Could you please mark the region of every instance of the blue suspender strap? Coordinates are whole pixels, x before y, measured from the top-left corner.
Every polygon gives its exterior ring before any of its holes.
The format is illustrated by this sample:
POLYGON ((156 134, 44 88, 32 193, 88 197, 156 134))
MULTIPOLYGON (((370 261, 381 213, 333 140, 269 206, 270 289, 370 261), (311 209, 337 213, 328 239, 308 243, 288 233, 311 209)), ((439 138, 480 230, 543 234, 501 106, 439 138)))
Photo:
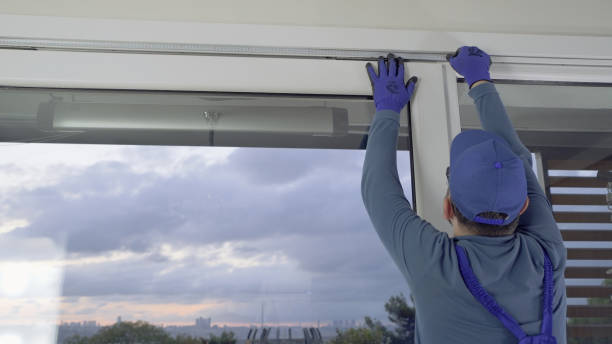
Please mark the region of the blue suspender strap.
POLYGON ((554 285, 552 268, 552 264, 548 255, 543 249, 545 262, 544 280, 544 284, 543 311, 543 315, 541 329, 541 334, 552 336, 552 306, 554 289, 554 285))
MULTIPOLYGON (((478 281, 471 268, 467 256, 463 247, 455 244, 455 248, 458 258, 460 271, 466 286, 474 297, 491 313, 499 319, 508 330, 512 332, 514 336, 520 340, 524 339, 527 335, 521 328, 513 317, 506 313, 502 307, 498 305, 494 299, 484 290, 478 281)), ((545 250, 543 250, 545 263, 543 301, 542 305, 543 311, 541 330, 541 334, 552 337, 552 306, 554 287, 551 261, 545 250)), ((551 341, 552 344, 557 341, 551 341)))
POLYGON ((508 330, 512 332, 514 336, 520 340, 527 336, 527 335, 518 324, 514 318, 505 312, 503 308, 497 304, 495 300, 482 287, 478 281, 471 268, 466 254, 463 247, 455 244, 455 248, 459 262, 460 271, 466 286, 474 297, 491 313, 499 319, 508 330))

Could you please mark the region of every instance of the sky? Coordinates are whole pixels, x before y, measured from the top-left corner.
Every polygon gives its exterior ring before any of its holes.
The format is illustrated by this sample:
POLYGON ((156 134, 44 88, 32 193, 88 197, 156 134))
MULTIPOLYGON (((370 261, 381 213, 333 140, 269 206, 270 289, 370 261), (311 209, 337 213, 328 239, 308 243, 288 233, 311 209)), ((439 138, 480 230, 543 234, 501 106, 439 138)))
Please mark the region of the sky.
MULTIPOLYGON (((114 323, 119 315, 124 320, 143 320, 158 324, 192 324, 197 317, 211 317, 214 324, 241 325, 260 324, 262 304, 265 322, 270 325, 327 322, 334 320, 362 320, 365 315, 386 321, 384 303, 390 296, 410 292, 406 283, 379 241, 362 204, 360 182, 364 151, 350 150, 81 145, 4 143, 0 148, 0 326, 48 326, 64 321, 94 320, 104 324, 114 323)), ((398 155, 398 165, 403 184, 409 189, 409 156, 401 151, 398 155)))

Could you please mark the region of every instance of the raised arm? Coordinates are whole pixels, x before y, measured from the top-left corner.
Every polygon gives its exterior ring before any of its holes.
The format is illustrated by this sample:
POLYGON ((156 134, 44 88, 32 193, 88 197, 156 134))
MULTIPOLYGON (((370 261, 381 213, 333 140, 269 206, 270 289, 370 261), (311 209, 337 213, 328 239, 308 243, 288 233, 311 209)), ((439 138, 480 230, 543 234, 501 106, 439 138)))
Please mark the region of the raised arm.
POLYGON ((476 47, 461 47, 454 56, 448 58, 451 65, 458 73, 464 76, 471 89, 468 93, 473 99, 478 110, 481 124, 484 130, 492 132, 505 139, 515 154, 522 159, 525 169, 530 204, 526 212, 521 215, 518 230, 554 245, 563 244, 562 238, 553 216, 552 208, 533 171, 531 154, 520 140, 510 121, 500 97, 489 75, 490 57, 484 52, 476 47))
POLYGON ((520 140, 507 114, 504 106, 494 84, 488 81, 478 81, 472 85, 469 94, 473 99, 479 114, 481 124, 484 130, 494 133, 505 139, 510 146, 513 152, 523 159, 531 168, 532 162, 530 153, 520 140))
POLYGON ((362 176, 361 187, 363 202, 371 220, 382 242, 412 288, 424 273, 436 254, 441 255, 444 247, 437 243, 448 236, 444 233, 438 231, 414 212, 405 196, 398 174, 396 161, 400 111, 409 102, 415 86, 416 78, 409 79, 408 85, 404 85, 404 67, 400 59, 398 68, 393 57, 389 55, 389 67, 386 66, 384 60, 379 60, 379 75, 377 75, 372 66, 368 64, 368 70, 374 91, 374 99, 377 111, 370 128, 362 176))

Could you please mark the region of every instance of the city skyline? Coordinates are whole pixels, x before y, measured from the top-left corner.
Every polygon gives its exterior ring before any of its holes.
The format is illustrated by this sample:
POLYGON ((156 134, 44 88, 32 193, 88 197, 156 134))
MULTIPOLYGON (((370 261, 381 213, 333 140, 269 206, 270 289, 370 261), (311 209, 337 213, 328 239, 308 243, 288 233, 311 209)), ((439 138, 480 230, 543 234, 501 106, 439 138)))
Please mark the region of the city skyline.
MULTIPOLYGON (((335 320, 331 323, 323 324, 317 322, 316 326, 305 324, 302 326, 284 326, 280 325, 260 326, 253 324, 246 326, 219 326, 216 324, 211 324, 211 318, 198 317, 191 324, 182 326, 151 324, 162 329, 171 336, 177 336, 179 335, 206 338, 212 335, 218 336, 225 332, 231 332, 239 339, 245 339, 252 329, 260 329, 264 328, 273 329, 273 336, 277 336, 280 338, 302 338, 302 328, 317 328, 324 337, 330 338, 335 336, 337 330, 345 330, 351 328, 355 328, 364 324, 355 320, 335 320)), ((62 344, 67 338, 75 336, 90 337, 98 333, 104 326, 93 321, 62 323, 58 325, 57 344, 62 344)), ((115 324, 105 325, 108 326, 113 326, 124 321, 119 315, 115 324)))
MULTIPOLYGON (((93 325, 101 327, 110 326, 122 322, 128 322, 143 321, 160 327, 175 326, 194 326, 208 329, 215 328, 242 327, 261 327, 261 323, 239 324, 229 324, 213 323, 209 326, 202 326, 198 325, 199 318, 194 319, 194 322, 190 323, 172 324, 157 324, 149 322, 143 319, 131 320, 125 320, 122 316, 118 316, 116 322, 106 323, 101 323, 95 320, 69 321, 62 321, 57 324, 58 326, 67 325, 79 325, 88 326, 93 325)), ((360 326, 364 323, 355 319, 344 319, 340 320, 332 320, 325 322, 316 321, 316 322, 280 323, 269 324, 264 322, 264 327, 328 327, 347 328, 360 326)), ((383 321, 383 323, 391 323, 389 322, 383 321)))
MULTIPOLYGON (((338 328, 346 328, 359 326, 364 322, 354 319, 327 319, 322 322, 319 318, 315 321, 307 322, 288 323, 279 322, 269 323, 262 319, 258 322, 244 323, 223 323, 213 322, 211 317, 207 317, 202 315, 197 317, 190 323, 154 323, 146 321, 146 319, 126 319, 121 315, 117 315, 115 322, 100 322, 96 320, 86 320, 66 321, 62 320, 57 324, 58 326, 65 325, 76 324, 105 326, 109 326, 126 321, 128 322, 143 321, 162 327, 171 326, 193 326, 208 329, 215 328, 238 327, 303 327, 321 327, 330 326, 338 328)), ((381 319, 382 323, 391 324, 385 319, 381 319)))

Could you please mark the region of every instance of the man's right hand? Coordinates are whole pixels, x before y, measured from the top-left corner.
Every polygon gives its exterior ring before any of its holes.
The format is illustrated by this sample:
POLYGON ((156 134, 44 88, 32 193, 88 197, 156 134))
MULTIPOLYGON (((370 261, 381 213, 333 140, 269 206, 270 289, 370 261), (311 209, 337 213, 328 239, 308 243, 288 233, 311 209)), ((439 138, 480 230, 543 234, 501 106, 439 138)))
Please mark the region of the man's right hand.
POLYGON ((455 70, 464 77, 470 88, 477 82, 482 80, 491 81, 489 70, 491 63, 491 59, 489 55, 475 46, 463 46, 458 49, 454 55, 447 55, 447 59, 455 70))
POLYGON ((405 85, 404 81, 405 77, 404 66, 404 61, 400 58, 396 58, 392 53, 387 56, 388 66, 383 57, 379 58, 377 75, 371 63, 367 63, 366 67, 371 83, 373 91, 373 97, 377 111, 386 110, 392 110, 399 113, 411 100, 418 78, 414 76, 409 79, 405 85))

